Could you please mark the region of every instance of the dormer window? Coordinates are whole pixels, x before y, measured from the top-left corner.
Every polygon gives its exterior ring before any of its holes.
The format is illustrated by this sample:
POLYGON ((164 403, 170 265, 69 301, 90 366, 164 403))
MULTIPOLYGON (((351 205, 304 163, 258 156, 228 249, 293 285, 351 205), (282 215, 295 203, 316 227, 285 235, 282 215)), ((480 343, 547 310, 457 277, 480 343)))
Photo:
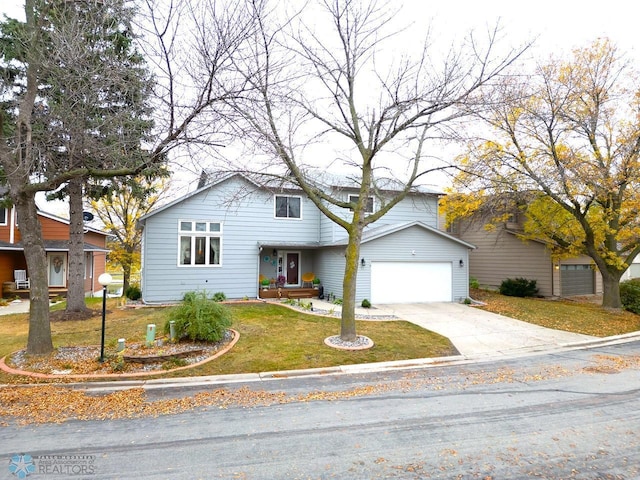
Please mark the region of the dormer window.
MULTIPOLYGON (((369 196, 365 207, 365 213, 373 213, 374 211, 374 198, 371 196, 369 196)), ((357 203, 359 200, 359 196, 357 195, 349 195, 348 199, 350 203, 357 203)))

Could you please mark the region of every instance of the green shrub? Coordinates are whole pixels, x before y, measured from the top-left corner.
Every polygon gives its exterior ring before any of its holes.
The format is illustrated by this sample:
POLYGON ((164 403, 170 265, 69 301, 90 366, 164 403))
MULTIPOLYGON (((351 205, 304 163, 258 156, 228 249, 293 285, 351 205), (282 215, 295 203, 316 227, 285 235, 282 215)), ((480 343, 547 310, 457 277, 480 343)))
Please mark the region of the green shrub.
POLYGON ((177 339, 189 339, 195 341, 217 342, 221 340, 232 323, 231 311, 225 306, 208 297, 206 292, 187 292, 184 296, 182 303, 170 310, 169 317, 164 326, 165 335, 170 333, 170 320, 174 320, 177 339))
POLYGON ((215 294, 214 292, 212 299, 216 302, 222 302, 226 300, 226 295, 222 292, 216 292, 215 294))
POLYGON ((639 278, 628 280, 620 283, 620 295, 623 308, 636 314, 640 314, 640 280, 639 278))
POLYGON ((371 304, 369 300, 365 298, 365 299, 362 300, 361 305, 364 308, 370 308, 371 306, 371 304))
POLYGON ((499 291, 502 295, 520 297, 531 297, 536 295, 538 291, 536 280, 530 280, 523 278, 510 279, 508 278, 501 283, 499 291))
POLYGON ((126 298, 130 299, 131 300, 139 300, 141 297, 141 290, 139 286, 135 285, 129 285, 126 290, 125 293, 126 298))
POLYGON ((470 288, 475 289, 479 289, 480 287, 479 281, 474 277, 470 277, 469 282, 469 284, 470 288))

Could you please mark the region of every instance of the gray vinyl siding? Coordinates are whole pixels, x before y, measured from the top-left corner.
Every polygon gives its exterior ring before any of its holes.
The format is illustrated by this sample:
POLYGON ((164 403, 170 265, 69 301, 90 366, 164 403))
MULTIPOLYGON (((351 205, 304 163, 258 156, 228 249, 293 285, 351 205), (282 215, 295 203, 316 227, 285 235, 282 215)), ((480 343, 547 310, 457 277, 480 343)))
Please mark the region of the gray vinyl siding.
MULTIPOLYGON (((371 299, 371 263, 376 261, 403 262, 446 262, 452 264, 452 293, 455 301, 460 301, 468 297, 468 284, 467 269, 458 267, 461 259, 468 266, 468 248, 454 241, 427 231, 423 227, 413 226, 406 229, 362 244, 361 248, 360 257, 365 259, 365 266, 359 266, 356 288, 356 302, 360 303, 364 298, 371 299)), ((322 280, 325 294, 333 293, 338 298, 342 298, 342 289, 345 265, 344 247, 336 247, 329 249, 324 249, 318 253, 317 262, 318 275, 322 280)))
POLYGON ((526 278, 530 280, 536 280, 540 295, 552 296, 559 287, 554 286, 553 275, 553 265, 550 253, 544 244, 533 241, 524 242, 515 235, 500 228, 490 231, 485 230, 479 221, 472 224, 466 223, 460 227, 460 236, 463 240, 475 245, 476 249, 470 253, 469 268, 469 276, 477 279, 482 287, 498 289, 503 280, 510 278, 526 278))
MULTIPOLYGON (((187 291, 204 290, 210 293, 223 292, 229 299, 258 296, 258 280, 260 273, 271 279, 277 276, 277 268, 272 263, 274 249, 278 256, 288 251, 300 252, 300 275, 312 271, 321 281, 326 295, 331 293, 341 299, 345 265, 344 245, 320 246, 346 237, 345 231, 322 215, 312 202, 302 194, 290 193, 302 198, 302 219, 275 219, 274 194, 259 188, 241 176, 233 176, 210 187, 201 189, 151 213, 143 218, 142 287, 144 301, 150 303, 178 302, 187 291), (218 222, 222 225, 220 266, 178 266, 179 221, 199 221, 218 222)), ((469 246, 420 226, 413 225, 377 238, 372 236, 362 244, 362 255, 368 263, 360 269, 357 281, 356 301, 371 297, 370 270, 372 261, 428 261, 449 262, 453 264, 453 293, 456 300, 468 297, 468 279, 466 273, 469 246), (462 258, 466 268, 461 268, 457 265, 462 258)), ((405 199, 370 228, 374 229, 386 225, 406 225, 414 221, 437 228, 437 197, 433 195, 412 195, 405 199)))
MULTIPOLYGON (((438 228, 438 198, 434 195, 409 195, 391 209, 388 213, 368 228, 376 228, 382 225, 388 225, 415 221, 419 221, 434 228, 438 228)), ((322 214, 320 221, 321 242, 326 243, 330 243, 340 239, 346 237, 346 233, 344 229, 340 227, 322 214)), ((345 219, 351 219, 351 211, 332 206, 330 210, 345 219)), ((343 194, 345 202, 349 195, 357 194, 355 191, 345 192, 343 194)), ((375 201, 375 208, 378 209, 380 204, 378 198, 375 201)))
POLYGON ((331 248, 326 248, 318 251, 316 259, 316 266, 314 272, 321 280, 325 296, 329 295, 330 293, 334 294, 337 298, 342 298, 342 293, 345 265, 344 247, 335 247, 331 248))
POLYGON ((365 258, 366 266, 360 268, 358 282, 359 301, 363 298, 371 298, 370 271, 371 262, 444 262, 452 264, 452 292, 454 301, 461 301, 469 296, 468 287, 467 265, 469 261, 469 249, 465 246, 445 237, 429 232, 417 225, 406 229, 363 244, 361 250, 361 257, 365 258), (463 263, 463 267, 458 266, 461 259, 463 263))
POLYGON ((211 293, 222 292, 229 298, 255 297, 258 287, 257 283, 260 258, 259 243, 281 242, 284 237, 289 242, 317 242, 319 227, 319 212, 305 196, 302 200, 302 220, 274 218, 273 194, 262 190, 256 190, 240 177, 232 177, 214 188, 206 189, 146 218, 144 229, 143 275, 145 279, 143 286, 143 299, 151 303, 176 301, 181 299, 185 292, 202 289, 211 293), (195 220, 218 221, 222 224, 221 266, 178 266, 178 220, 195 220))

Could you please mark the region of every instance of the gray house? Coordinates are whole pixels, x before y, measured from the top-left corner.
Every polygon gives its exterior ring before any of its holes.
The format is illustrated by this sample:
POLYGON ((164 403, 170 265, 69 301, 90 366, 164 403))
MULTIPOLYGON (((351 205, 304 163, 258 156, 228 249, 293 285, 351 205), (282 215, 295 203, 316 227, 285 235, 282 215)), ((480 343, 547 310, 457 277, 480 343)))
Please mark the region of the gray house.
MULTIPOLYGON (((279 279, 284 292, 304 287, 303 277, 308 271, 321 280, 324 292, 341 298, 347 239, 345 231, 324 216, 296 185, 265 186, 244 175, 235 174, 217 180, 142 217, 140 223, 143 233, 142 262, 142 298, 146 303, 178 302, 187 291, 205 290, 211 293, 222 292, 229 298, 257 298, 260 293, 259 279, 264 278, 279 279)), ((386 215, 364 232, 357 281, 357 302, 368 298, 373 304, 410 302, 459 301, 468 297, 468 253, 474 246, 438 229, 438 192, 420 188, 391 209, 386 215)), ((344 195, 345 200, 359 191, 348 183, 332 182, 322 187, 344 195)), ((372 196, 369 209, 375 210, 377 201, 372 196)), ((346 209, 341 215, 351 215, 346 209)))

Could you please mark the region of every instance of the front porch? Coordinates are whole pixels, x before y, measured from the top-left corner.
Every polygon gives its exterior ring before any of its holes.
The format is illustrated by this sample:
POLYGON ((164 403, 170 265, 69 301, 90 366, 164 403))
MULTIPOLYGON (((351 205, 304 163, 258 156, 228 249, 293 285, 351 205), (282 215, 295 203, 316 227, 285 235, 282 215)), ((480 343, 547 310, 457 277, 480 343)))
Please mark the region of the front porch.
POLYGON ((318 298, 320 290, 317 288, 308 288, 286 287, 280 287, 278 288, 272 288, 266 289, 260 288, 259 293, 259 298, 268 299, 275 299, 282 298, 287 299, 318 298))
MULTIPOLYGON (((4 282, 2 289, 2 298, 15 298, 16 296, 25 299, 30 299, 30 289, 23 288, 17 289, 15 282, 4 282)), ((67 287, 49 287, 49 297, 52 298, 59 296, 66 297, 67 293, 67 287)))

